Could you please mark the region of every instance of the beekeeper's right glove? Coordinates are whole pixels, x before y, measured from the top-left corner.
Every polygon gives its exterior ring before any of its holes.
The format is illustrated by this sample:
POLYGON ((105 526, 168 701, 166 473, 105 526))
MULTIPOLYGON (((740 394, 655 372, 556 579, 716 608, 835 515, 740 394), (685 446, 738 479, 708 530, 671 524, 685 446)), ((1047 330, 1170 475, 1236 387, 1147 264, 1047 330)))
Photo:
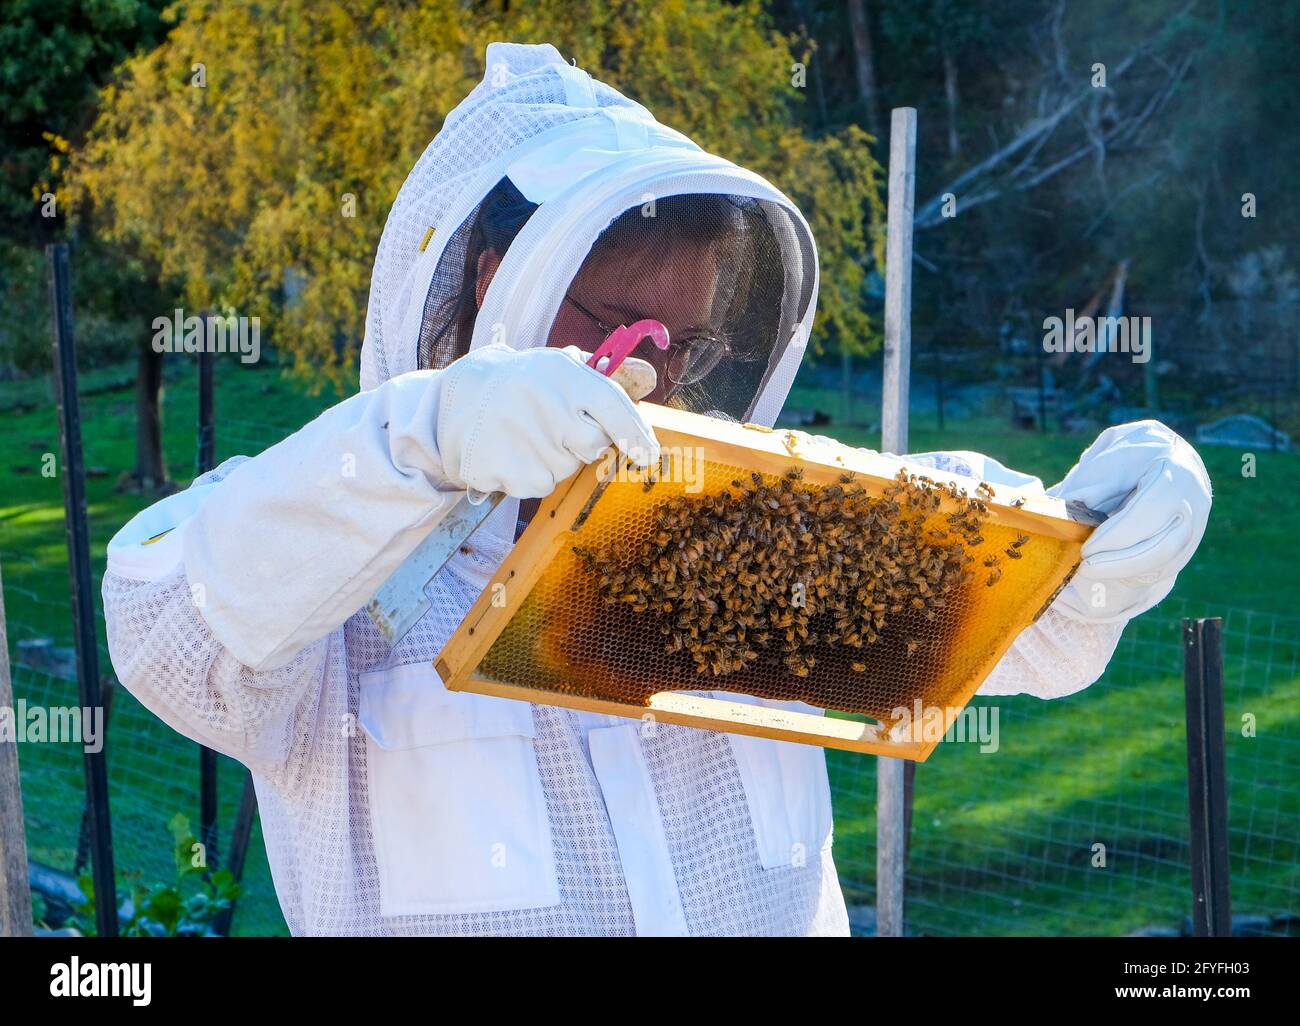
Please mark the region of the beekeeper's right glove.
POLYGON ((515 350, 503 345, 492 345, 473 351, 442 371, 441 396, 437 411, 436 442, 447 483, 485 493, 499 491, 516 498, 541 498, 613 444, 641 467, 659 459, 658 443, 648 423, 621 387, 585 365, 586 355, 576 347, 515 350))

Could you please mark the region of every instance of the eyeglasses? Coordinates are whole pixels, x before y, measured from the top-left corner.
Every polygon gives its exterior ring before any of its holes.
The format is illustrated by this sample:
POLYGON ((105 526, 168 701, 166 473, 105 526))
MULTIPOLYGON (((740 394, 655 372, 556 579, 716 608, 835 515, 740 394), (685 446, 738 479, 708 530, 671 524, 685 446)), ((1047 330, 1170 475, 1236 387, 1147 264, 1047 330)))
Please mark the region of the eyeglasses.
MULTIPOLYGON (((679 386, 695 384, 707 377, 729 353, 729 347, 723 339, 710 335, 695 335, 670 342, 667 360, 667 371, 670 381, 679 386)), ((607 336, 618 329, 619 325, 608 325, 573 297, 566 293, 565 300, 571 303, 607 336)))

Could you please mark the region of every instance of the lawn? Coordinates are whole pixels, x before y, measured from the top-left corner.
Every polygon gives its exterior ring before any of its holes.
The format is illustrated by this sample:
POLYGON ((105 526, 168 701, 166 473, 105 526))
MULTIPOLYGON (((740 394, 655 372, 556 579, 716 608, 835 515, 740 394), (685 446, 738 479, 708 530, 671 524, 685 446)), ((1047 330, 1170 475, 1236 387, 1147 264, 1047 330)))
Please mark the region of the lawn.
MULTIPOLYGON (((1299 589, 1285 544, 1300 522, 1289 503, 1290 482, 1300 473, 1300 455, 1258 453, 1255 477, 1242 476, 1242 453, 1213 447, 1203 452, 1217 491, 1206 541, 1169 600, 1130 627, 1106 677, 1089 691, 1052 704, 1021 697, 999 702, 1000 749, 987 757, 971 745, 942 745, 918 771, 909 881, 909 918, 914 931, 941 933, 1117 933, 1151 924, 1177 925, 1189 906, 1179 617, 1220 614, 1226 617, 1229 761, 1235 909, 1299 914, 1300 769, 1300 622, 1293 615, 1299 589), (1240 737, 1241 716, 1255 717, 1257 736, 1240 737)), ((8 456, 0 468, 0 548, 11 644, 29 637, 71 641, 60 480, 41 476, 42 455, 59 450, 53 403, 23 412, 3 412, 8 456)), ((118 867, 153 879, 166 872, 171 854, 166 822, 178 811, 197 819, 196 750, 118 691, 109 761, 118 867)), ((310 395, 274 368, 240 366, 232 361, 218 364, 217 455, 259 451, 337 398, 310 395)), ((92 550, 98 574, 110 535, 146 501, 116 490, 117 477, 134 462, 134 407, 129 389, 86 395, 82 402, 92 550)), ((32 857, 69 869, 74 858, 80 809, 80 758, 70 747, 29 745, 20 752, 32 857)), ((1066 471, 1090 438, 1016 431, 990 415, 951 423, 941 432, 931 418, 913 418, 911 450, 957 448, 979 450, 1052 483, 1066 471)), ((832 752, 838 860, 849 899, 870 902, 874 868, 874 762, 861 757, 832 752)), ((196 393, 193 367, 181 358, 171 368, 163 412, 169 468, 181 484, 194 473, 196 393)), ((236 918, 237 933, 283 932, 259 837, 249 863, 247 896, 236 918)), ((17 667, 14 689, 32 701, 75 702, 75 687, 17 667)), ((228 828, 239 793, 242 770, 222 760, 222 822, 228 828)), ((857 445, 875 445, 879 433, 865 427, 834 425, 817 429, 857 445)), ((838 394, 799 388, 790 405, 839 410, 838 394)), ((868 423, 878 417, 869 396, 854 411, 868 423)), ((42 388, 33 386, 23 400, 40 402, 42 388)))
MULTIPOLYGON (((30 383, 22 398, 27 412, 3 411, 7 458, 0 467, 0 556, 9 633, 14 650, 22 639, 47 637, 64 646, 72 643, 61 480, 41 475, 43 457, 60 449, 57 415, 46 382, 30 383)), ((112 715, 108 758, 116 865, 123 874, 140 874, 148 883, 169 879, 172 854, 167 822, 179 811, 198 824, 198 761, 197 748, 148 713, 126 692, 117 688, 112 715)), ((117 491, 118 478, 134 461, 134 405, 131 390, 115 389, 81 397, 92 555, 97 582, 103 570, 105 548, 113 533, 148 500, 117 491)), ((230 362, 218 366, 218 458, 262 449, 309 419, 335 397, 307 395, 273 369, 251 369, 230 362)), ((30 853, 33 858, 67 871, 74 866, 82 801, 81 758, 73 746, 26 745, 20 753, 30 853)), ((183 485, 195 469, 197 390, 193 365, 182 358, 170 367, 164 405, 165 445, 170 473, 183 485)), ((286 933, 272 889, 259 829, 249 856, 246 896, 235 919, 236 933, 286 933)), ((14 666, 15 694, 33 704, 76 705, 76 684, 14 666)), ((228 830, 238 804, 244 772, 236 762, 220 759, 220 824, 228 830)), ((93 384, 130 380, 129 373, 109 370, 86 376, 93 384)), ((100 672, 111 671, 100 624, 100 672)))

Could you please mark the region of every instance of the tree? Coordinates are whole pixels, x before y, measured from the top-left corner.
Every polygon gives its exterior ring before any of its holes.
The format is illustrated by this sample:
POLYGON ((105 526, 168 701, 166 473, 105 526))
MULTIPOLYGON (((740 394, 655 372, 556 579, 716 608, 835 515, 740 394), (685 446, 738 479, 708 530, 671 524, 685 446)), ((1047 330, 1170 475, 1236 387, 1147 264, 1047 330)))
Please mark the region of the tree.
POLYGON ((114 67, 140 45, 154 43, 161 31, 159 12, 166 0, 6 0, 0 22, 0 131, 0 235, 12 238, 33 236, 45 242, 58 220, 40 215, 41 194, 58 182, 64 164, 65 140, 78 140, 95 112, 96 91, 114 67))
MULTIPOLYGON (((153 45, 161 33, 160 10, 165 0, 8 0, 0 14, 0 198, 0 374, 23 376, 49 368, 49 304, 41 245, 64 233, 67 223, 62 203, 50 203, 64 177, 70 148, 79 143, 95 116, 98 88, 136 47, 153 45)), ((160 310, 166 301, 141 263, 126 247, 108 245, 88 234, 77 242, 73 263, 80 356, 89 363, 118 358, 134 352, 139 364, 137 398, 141 426, 152 425, 156 430, 140 432, 134 484, 149 491, 167 485, 160 430, 161 357, 149 350, 139 315, 143 301, 160 310)))
POLYGON ((183 287, 186 303, 195 309, 233 307, 260 318, 302 373, 316 379, 350 380, 360 339, 373 254, 389 206, 401 182, 445 115, 481 77, 485 45, 492 39, 548 41, 712 150, 768 176, 792 196, 809 217, 820 244, 824 298, 816 336, 866 337, 871 330, 859 298, 870 229, 881 217, 878 172, 862 131, 852 128, 814 140, 801 130, 801 95, 794 39, 775 30, 757 1, 672 0, 659 4, 542 1, 510 8, 440 0, 424 4, 290 0, 276 5, 196 0, 159 48, 125 63, 120 81, 104 90, 101 116, 73 164, 71 196, 81 211, 93 205, 99 225, 114 239, 129 240, 183 287), (282 301, 287 273, 299 283, 292 305, 282 301), (355 218, 340 214, 349 196, 354 197, 355 218))
POLYGON ((852 33, 857 86, 862 102, 868 131, 878 138, 880 134, 881 121, 876 80, 875 63, 871 32, 865 0, 849 0, 849 17, 852 33))
MULTIPOLYGON (((1207 218, 1237 211, 1204 189, 1230 122, 1240 147, 1242 123, 1265 96, 1290 90, 1242 89, 1241 72, 1257 63, 1241 51, 1252 48, 1282 57, 1294 17, 1272 8, 1257 18, 1205 0, 1165 0, 1137 7, 1114 0, 1028 0, 959 4, 946 0, 877 0, 879 73, 884 101, 917 106, 920 112, 916 221, 918 279, 913 299, 914 352, 965 356, 972 377, 1032 372, 1034 361, 1015 356, 1037 334, 1044 316, 1084 302, 1122 261, 1131 258, 1128 294, 1134 303, 1181 300, 1188 264, 1207 267, 1215 258, 1207 246, 1198 262, 1193 241, 1198 188, 1207 218)), ((1143 385, 1134 371, 1126 384, 1135 391, 1143 385)), ((1264 159, 1265 146, 1242 147, 1264 159)), ((1203 285, 1216 279, 1204 270, 1203 285)))

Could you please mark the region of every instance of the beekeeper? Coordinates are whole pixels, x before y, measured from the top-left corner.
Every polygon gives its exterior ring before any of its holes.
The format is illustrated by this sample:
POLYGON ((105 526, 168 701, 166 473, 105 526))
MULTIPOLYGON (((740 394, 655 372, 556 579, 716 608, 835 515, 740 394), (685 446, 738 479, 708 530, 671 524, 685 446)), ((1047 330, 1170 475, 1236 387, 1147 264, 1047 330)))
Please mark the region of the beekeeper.
MULTIPOLYGON (((253 774, 275 889, 294 934, 846 934, 849 925, 831 854, 832 818, 824 752, 813 747, 633 721, 444 690, 432 662, 511 546, 533 501, 613 443, 641 460, 655 458, 655 437, 635 405, 616 385, 581 362, 614 327, 647 316, 664 322, 674 343, 656 362, 656 402, 770 425, 782 405, 810 335, 818 283, 814 243, 801 212, 766 180, 702 149, 546 46, 489 45, 484 79, 451 114, 398 193, 377 251, 361 363, 361 391, 259 456, 233 459, 132 519, 110 543, 103 589, 112 661, 124 686, 180 733, 246 764, 253 774), (429 587, 430 613, 391 651, 362 607, 467 487, 511 496, 429 587)), ((1058 698, 1086 687, 1101 674, 1127 620, 1162 599, 1202 538, 1210 502, 1209 481, 1195 452, 1167 428, 1149 421, 1106 430, 1054 492, 1112 515, 1092 537, 1076 580, 1008 652, 980 693, 1058 698)), ((915 462, 1004 483, 1037 483, 974 453, 920 456, 915 462)))

